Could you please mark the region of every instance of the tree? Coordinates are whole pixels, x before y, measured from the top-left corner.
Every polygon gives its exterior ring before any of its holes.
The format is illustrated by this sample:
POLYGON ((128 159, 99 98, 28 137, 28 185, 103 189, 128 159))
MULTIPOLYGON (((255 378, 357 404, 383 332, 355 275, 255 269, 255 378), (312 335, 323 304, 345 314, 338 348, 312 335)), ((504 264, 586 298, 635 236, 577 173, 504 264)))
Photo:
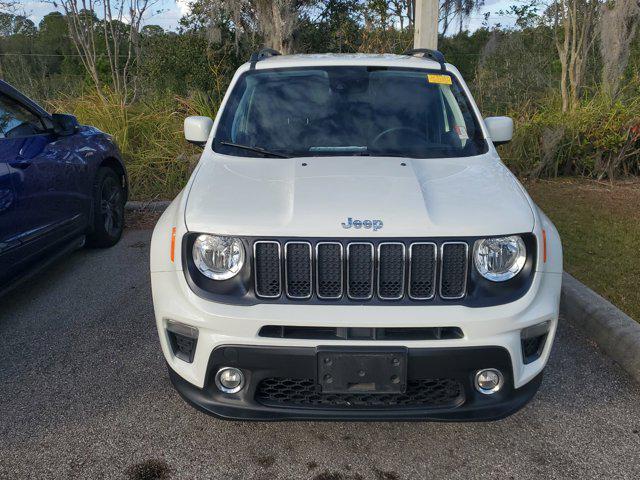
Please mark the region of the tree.
POLYGON ((4 13, 10 12, 15 10, 17 3, 16 1, 10 0, 0 0, 0 11, 4 13))
POLYGON ((257 21, 260 31, 264 37, 265 44, 268 46, 284 53, 291 53, 293 49, 293 33, 299 20, 297 0, 254 0, 257 21))
POLYGON ((464 28, 464 22, 468 19, 472 12, 477 11, 484 5, 485 0, 440 0, 440 24, 442 25, 441 30, 442 35, 446 35, 449 31, 450 26, 454 21, 458 20, 458 32, 461 33, 464 28))
POLYGON ((143 17, 149 8, 159 0, 60 0, 60 4, 64 10, 71 38, 85 68, 92 80, 100 96, 104 99, 103 84, 98 66, 103 52, 107 59, 112 89, 124 104, 134 101, 138 92, 138 76, 136 70, 141 60, 141 49, 140 32, 143 17), (98 19, 96 12, 101 5, 102 20, 98 19))
POLYGON ((66 20, 61 12, 55 11, 49 13, 43 17, 38 26, 38 33, 35 40, 36 49, 38 54, 41 54, 40 60, 45 66, 48 75, 61 73, 65 68, 72 71, 76 74, 83 72, 78 67, 77 57, 73 56, 74 48, 70 39, 66 20))
POLYGON ((350 52, 355 51, 361 26, 360 21, 362 6, 358 0, 322 0, 312 9, 304 13, 301 17, 296 34, 296 48, 302 52, 350 52))
POLYGON ((595 32, 597 23, 597 17, 600 5, 600 0, 556 0, 551 7, 550 13, 553 19, 555 43, 561 65, 561 74, 560 87, 562 98, 562 108, 564 112, 575 109, 579 104, 589 52, 592 48, 596 38, 595 32))
POLYGON ((600 20, 600 48, 602 60, 602 87, 605 93, 613 99, 618 95, 620 83, 628 63, 631 43, 635 37, 640 16, 640 6, 637 0, 616 0, 606 3, 603 7, 600 20))
POLYGON ((161 26, 157 25, 145 25, 141 30, 141 35, 146 37, 155 36, 161 35, 165 33, 164 29, 161 26))
POLYGON ((221 43, 223 36, 223 30, 228 29, 233 31, 236 56, 239 54, 241 38, 247 34, 252 37, 249 43, 253 44, 255 35, 259 35, 265 45, 285 53, 291 53, 293 49, 294 34, 300 22, 305 6, 318 1, 306 0, 196 0, 191 6, 191 13, 186 23, 181 21, 182 26, 186 24, 192 27, 197 26, 206 30, 213 43, 221 43))
POLYGON ((8 13, 0 12, 0 36, 7 37, 13 35, 22 35, 31 37, 34 36, 37 30, 34 23, 29 19, 22 15, 16 15, 8 13))

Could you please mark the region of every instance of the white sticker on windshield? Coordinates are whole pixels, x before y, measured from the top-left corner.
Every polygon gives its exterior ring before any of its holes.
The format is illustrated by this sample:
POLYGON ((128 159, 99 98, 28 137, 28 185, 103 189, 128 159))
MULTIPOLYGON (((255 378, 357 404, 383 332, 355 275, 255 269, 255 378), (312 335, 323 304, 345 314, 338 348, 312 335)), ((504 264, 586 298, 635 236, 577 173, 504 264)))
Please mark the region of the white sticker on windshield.
POLYGON ((455 127, 454 125, 454 130, 457 134, 459 136, 460 140, 468 140, 469 138, 466 126, 464 126, 456 125, 455 127))

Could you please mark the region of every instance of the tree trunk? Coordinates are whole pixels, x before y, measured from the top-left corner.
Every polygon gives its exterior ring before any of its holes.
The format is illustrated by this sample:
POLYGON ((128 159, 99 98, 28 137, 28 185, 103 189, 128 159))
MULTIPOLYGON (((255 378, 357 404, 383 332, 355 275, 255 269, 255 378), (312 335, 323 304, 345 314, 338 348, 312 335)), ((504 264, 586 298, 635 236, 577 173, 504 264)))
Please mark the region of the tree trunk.
POLYGON ((640 13, 640 7, 637 0, 618 0, 612 4, 605 4, 602 9, 599 28, 600 32, 600 48, 603 65, 601 75, 603 92, 613 100, 617 97, 620 87, 629 59, 631 42, 635 39, 640 13))
POLYGON ((555 41, 561 66, 561 80, 560 87, 562 99, 562 108, 564 112, 575 109, 579 106, 584 79, 584 74, 587 61, 587 55, 592 46, 595 39, 594 26, 599 4, 599 0, 557 0, 555 7, 555 16, 554 29, 555 41))

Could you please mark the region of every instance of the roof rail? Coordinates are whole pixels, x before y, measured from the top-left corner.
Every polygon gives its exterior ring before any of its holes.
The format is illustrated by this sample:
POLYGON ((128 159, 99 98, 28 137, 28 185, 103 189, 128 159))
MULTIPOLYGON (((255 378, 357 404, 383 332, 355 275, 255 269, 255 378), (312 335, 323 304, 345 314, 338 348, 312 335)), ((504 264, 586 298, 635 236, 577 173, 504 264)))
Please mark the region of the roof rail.
POLYGON ((250 69, 254 69, 257 62, 264 59, 274 56, 278 56, 282 54, 278 51, 271 48, 264 48, 259 51, 255 52, 251 55, 250 60, 251 64, 250 69))
POLYGON ((440 51, 431 49, 421 48, 415 48, 413 49, 409 49, 404 52, 403 51, 403 55, 413 56, 417 54, 422 54, 422 58, 427 58, 435 61, 439 63, 442 71, 446 71, 445 61, 445 57, 440 51))

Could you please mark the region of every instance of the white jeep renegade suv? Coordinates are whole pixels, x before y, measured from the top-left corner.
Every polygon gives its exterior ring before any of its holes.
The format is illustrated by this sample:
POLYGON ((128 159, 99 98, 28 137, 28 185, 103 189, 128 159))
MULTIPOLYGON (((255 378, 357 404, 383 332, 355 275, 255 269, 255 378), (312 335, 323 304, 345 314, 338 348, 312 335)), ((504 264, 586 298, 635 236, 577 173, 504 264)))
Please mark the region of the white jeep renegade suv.
POLYGON ((205 148, 199 163, 186 186, 161 217, 153 233, 150 267, 157 328, 172 382, 183 397, 202 410, 230 419, 394 419, 485 420, 501 418, 518 410, 537 392, 551 348, 558 318, 563 253, 557 230, 500 160, 494 146, 511 140, 514 123, 505 117, 482 118, 460 73, 437 51, 414 50, 402 55, 282 55, 265 49, 237 70, 214 122, 205 116, 185 119, 185 138, 205 148))

